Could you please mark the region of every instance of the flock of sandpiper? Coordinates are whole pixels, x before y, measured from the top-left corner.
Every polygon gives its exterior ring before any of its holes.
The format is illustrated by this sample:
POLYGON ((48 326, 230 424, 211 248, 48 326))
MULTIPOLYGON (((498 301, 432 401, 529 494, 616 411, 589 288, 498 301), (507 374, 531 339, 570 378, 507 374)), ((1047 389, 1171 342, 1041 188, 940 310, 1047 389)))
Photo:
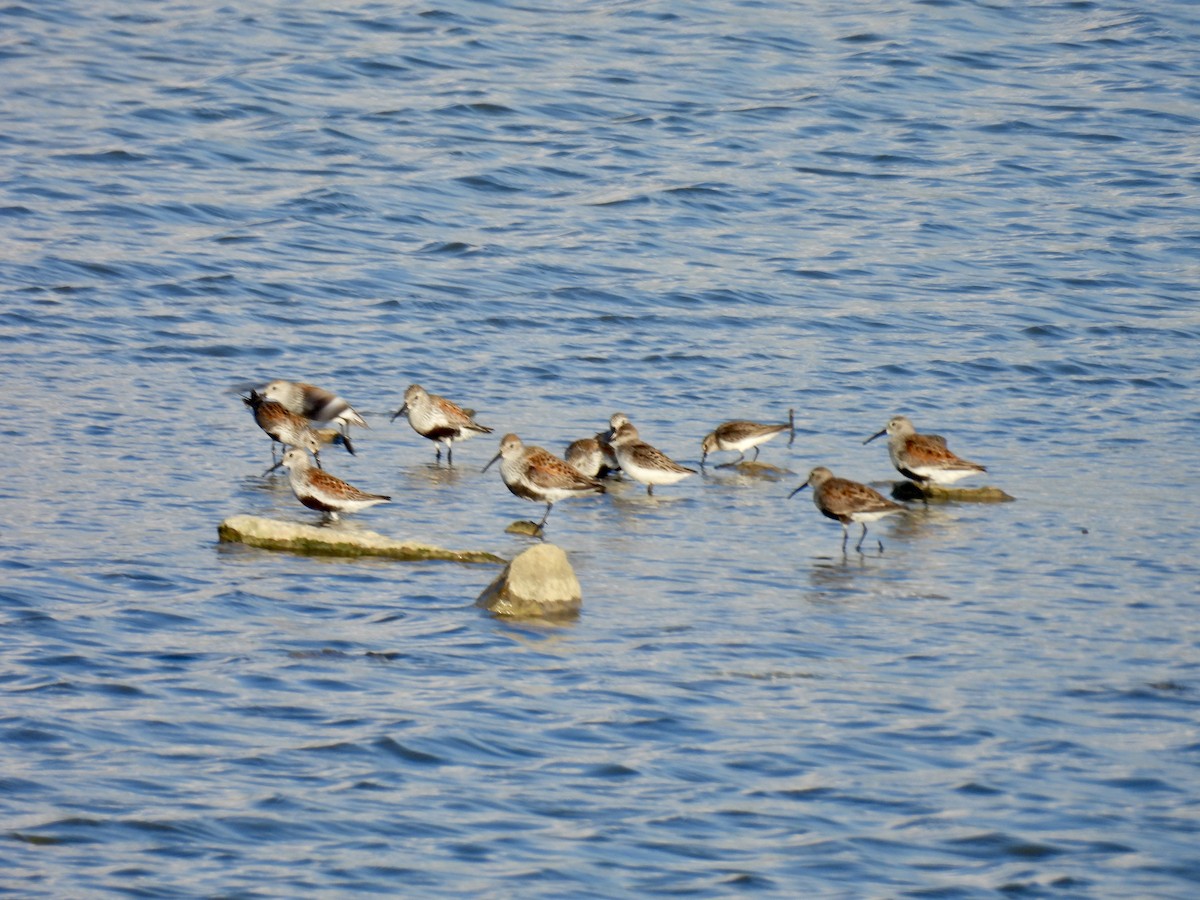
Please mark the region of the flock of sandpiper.
MULTIPOLYGON (((366 421, 339 395, 308 383, 276 380, 242 398, 263 431, 272 438, 272 468, 286 467, 293 492, 303 506, 323 512, 331 519, 391 500, 389 496, 364 492, 320 468, 320 448, 338 443, 354 454, 349 427, 367 427, 366 421), (275 442, 284 446, 283 458, 275 463, 275 442)), ((515 433, 503 436, 498 454, 484 467, 484 471, 499 459, 501 479, 513 495, 548 505, 537 529, 541 531, 554 503, 564 498, 605 492, 605 478, 619 471, 645 486, 651 495, 655 486, 674 484, 697 471, 677 463, 642 439, 625 414, 612 414, 608 429, 570 444, 563 459, 538 446, 526 446, 515 433)), ((887 434, 889 455, 895 468, 919 487, 946 485, 987 470, 952 453, 941 436, 919 434, 907 417, 898 414, 864 444, 887 434)), ((790 497, 810 486, 819 512, 842 523, 844 553, 850 523, 859 523, 863 529, 855 549, 860 552, 868 523, 907 509, 866 485, 836 476, 826 467, 816 467, 790 497)), ((391 418, 405 415, 415 432, 435 443, 438 462, 445 444, 448 464, 452 464, 453 443, 494 430, 475 421, 474 413, 413 383, 405 392, 403 404, 391 418)), ((784 432, 795 433, 791 414, 786 424, 763 424, 742 420, 724 422, 702 440, 701 468, 712 452, 739 452, 739 460, 722 465, 732 466, 745 461, 745 453, 753 448, 757 460, 760 445, 784 432)))

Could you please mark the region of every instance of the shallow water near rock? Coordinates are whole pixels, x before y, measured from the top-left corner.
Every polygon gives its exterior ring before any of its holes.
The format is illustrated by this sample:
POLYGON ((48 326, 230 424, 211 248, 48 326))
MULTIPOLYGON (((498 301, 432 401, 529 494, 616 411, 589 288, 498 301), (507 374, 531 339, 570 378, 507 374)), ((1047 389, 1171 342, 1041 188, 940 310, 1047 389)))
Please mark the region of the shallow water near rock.
POLYGON ((1192 896, 1197 889, 1200 531, 1192 482, 1200 443, 1197 10, 1192 3, 794 3, 513 5, 263 2, 247 5, 14 2, 0 9, 4 127, 0 140, 0 364, 9 404, 0 552, 1 891, 22 897, 571 896, 1192 896), (725 419, 796 420, 796 440, 764 443, 759 461, 799 474, 776 480, 713 467, 655 492, 617 480, 606 495, 556 503, 544 537, 568 551, 585 600, 570 624, 506 623, 473 606, 494 567, 308 557, 218 543, 216 525, 236 513, 317 523, 292 495, 236 389, 278 377, 311 381, 344 394, 371 425, 320 454, 329 472, 394 501, 347 518, 345 526, 511 558, 539 538, 505 533, 508 522, 543 513, 481 470, 507 431, 559 454, 624 411, 651 444, 696 469, 704 436, 725 419), (861 444, 899 412, 976 462, 1016 503, 923 505, 871 526, 864 554, 840 552, 841 528, 792 491, 817 464, 882 490, 896 479, 881 442, 861 444), (496 433, 456 445, 452 469, 394 413, 414 381, 473 410, 496 433))

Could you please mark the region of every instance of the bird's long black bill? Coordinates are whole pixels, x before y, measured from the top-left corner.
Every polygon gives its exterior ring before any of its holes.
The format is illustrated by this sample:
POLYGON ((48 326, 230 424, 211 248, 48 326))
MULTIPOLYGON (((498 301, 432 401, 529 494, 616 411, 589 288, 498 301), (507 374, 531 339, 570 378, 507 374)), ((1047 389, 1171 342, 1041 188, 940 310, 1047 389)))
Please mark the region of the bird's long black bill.
POLYGON ((863 443, 864 445, 886 434, 886 429, 884 429, 864 440, 863 443))
POLYGON ((789 494, 789 499, 809 486, 807 482, 798 487, 789 494))
POLYGON ((502 454, 499 453, 491 459, 483 468, 480 472, 486 472, 488 468, 498 460, 500 459, 502 454))

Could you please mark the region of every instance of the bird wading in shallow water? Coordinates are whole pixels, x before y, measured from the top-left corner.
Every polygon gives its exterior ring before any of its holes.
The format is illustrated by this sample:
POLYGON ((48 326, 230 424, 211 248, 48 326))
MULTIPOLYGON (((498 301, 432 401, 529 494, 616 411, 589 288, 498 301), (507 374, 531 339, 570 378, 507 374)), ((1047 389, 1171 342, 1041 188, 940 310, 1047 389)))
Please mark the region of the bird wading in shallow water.
POLYGON ((272 440, 271 448, 273 465, 264 475, 273 471, 282 464, 276 461, 275 443, 282 444, 285 451, 289 448, 299 448, 311 452, 320 467, 319 453, 322 442, 320 435, 310 427, 308 419, 291 412, 279 403, 268 399, 252 389, 249 396, 242 398, 244 404, 252 410, 256 423, 272 440))
POLYGON ((613 474, 620 472, 620 466, 612 445, 612 441, 619 427, 631 422, 626 414, 618 412, 610 416, 608 429, 595 435, 604 460, 604 466, 609 470, 607 474, 613 474))
POLYGON ((343 436, 343 442, 350 453, 355 454, 348 432, 349 426, 368 427, 367 423, 350 405, 344 398, 332 392, 308 383, 273 380, 261 392, 266 398, 279 403, 291 412, 303 416, 314 424, 331 423, 339 428, 343 436))
POLYGON ((294 448, 284 452, 282 465, 288 469, 290 486, 297 499, 306 507, 323 512, 332 521, 336 521, 339 514, 356 512, 377 504, 390 501, 390 496, 366 493, 324 470, 313 467, 306 451, 294 448))
POLYGON ((612 447, 622 471, 635 480, 647 486, 647 494, 652 496, 654 486, 673 484, 692 474, 697 474, 695 470, 680 465, 646 442, 641 441, 637 430, 630 422, 626 421, 616 429, 611 442, 612 447))
MULTIPOLYGON (((867 532, 867 524, 886 516, 906 511, 906 508, 884 497, 872 488, 857 482, 837 477, 827 467, 816 467, 810 473, 808 479, 789 494, 789 498, 809 487, 813 489, 813 501, 822 514, 841 523, 843 530, 842 550, 845 554, 849 523, 862 524, 862 532, 855 548, 859 553, 867 532)), ((880 540, 879 548, 882 553, 883 546, 880 540)))
POLYGON ((441 460, 441 443, 447 446, 447 464, 452 466, 452 448, 455 441, 462 441, 478 434, 492 433, 493 429, 475 422, 472 414, 445 398, 428 392, 418 384, 412 384, 406 389, 403 406, 392 415, 392 422, 401 415, 406 415, 413 429, 420 435, 435 442, 437 462, 441 460))
POLYGON ((962 459, 948 449, 944 438, 939 435, 925 435, 917 433, 911 421, 903 415, 897 415, 890 419, 884 429, 864 440, 864 445, 886 434, 888 438, 888 452, 893 465, 901 474, 922 486, 932 483, 938 485, 949 485, 965 477, 986 472, 985 466, 962 459))
POLYGON ((544 502, 548 505, 538 527, 543 528, 554 503, 565 498, 605 492, 604 484, 587 476, 541 447, 524 445, 518 435, 510 433, 502 438, 499 452, 483 467, 484 472, 499 459, 502 480, 510 492, 516 496, 536 502, 544 502))
POLYGON ((753 462, 758 459, 760 445, 786 431, 790 432, 789 447, 794 440, 794 410, 789 410, 789 422, 781 424, 764 424, 743 420, 736 420, 723 423, 703 439, 701 465, 703 469, 707 457, 710 453, 727 451, 740 453, 739 460, 721 464, 717 467, 735 466, 744 461, 746 451, 753 448, 755 453, 753 462))
POLYGON ((606 457, 600 439, 602 435, 597 437, 580 439, 573 442, 565 449, 564 458, 567 463, 587 477, 596 478, 605 476, 612 471, 606 463, 606 457))

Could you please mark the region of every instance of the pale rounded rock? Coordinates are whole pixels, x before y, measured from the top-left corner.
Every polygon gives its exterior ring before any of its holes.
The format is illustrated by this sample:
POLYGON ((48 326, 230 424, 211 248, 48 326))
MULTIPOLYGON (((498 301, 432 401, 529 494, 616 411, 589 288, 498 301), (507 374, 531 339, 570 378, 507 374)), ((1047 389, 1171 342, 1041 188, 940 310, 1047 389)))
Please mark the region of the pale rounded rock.
POLYGON ((520 618, 562 618, 577 615, 582 603, 581 587, 565 552, 554 544, 541 543, 526 549, 512 560, 503 571, 478 597, 475 605, 487 609, 497 616, 520 618))

